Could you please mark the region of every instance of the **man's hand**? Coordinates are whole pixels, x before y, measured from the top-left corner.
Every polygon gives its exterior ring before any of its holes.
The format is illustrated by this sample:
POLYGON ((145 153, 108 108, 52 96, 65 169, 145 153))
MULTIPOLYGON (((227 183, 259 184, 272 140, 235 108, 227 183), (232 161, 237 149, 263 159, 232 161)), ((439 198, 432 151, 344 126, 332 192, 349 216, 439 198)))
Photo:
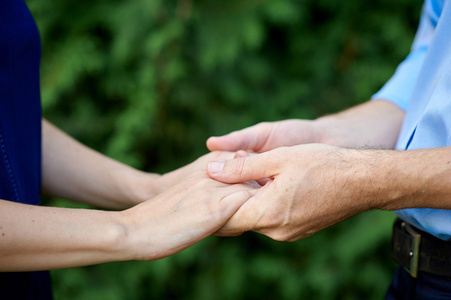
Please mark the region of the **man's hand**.
POLYGON ((210 137, 207 141, 207 146, 210 151, 215 151, 219 150, 226 151, 230 151, 247 150, 260 153, 284 146, 291 146, 308 143, 320 142, 322 131, 318 125, 314 121, 306 120, 296 120, 288 120, 273 122, 263 122, 247 128, 233 132, 224 136, 218 137, 210 137))
POLYGON ((244 204, 216 234, 221 235, 235 235, 251 230, 264 234, 276 240, 285 241, 294 241, 312 234, 324 228, 337 223, 359 212, 373 208, 370 200, 360 191, 365 188, 359 184, 360 180, 366 173, 366 165, 359 163, 359 151, 340 148, 319 144, 312 144, 292 147, 280 148, 261 154, 243 157, 223 162, 211 162, 208 167, 208 172, 211 177, 222 182, 231 183, 270 178, 268 182, 261 188, 255 196, 244 204))
POLYGON ((212 137, 207 140, 207 147, 212 151, 231 151, 244 150, 261 153, 280 147, 312 143, 320 143, 343 147, 359 147, 382 148, 390 149, 394 147, 404 116, 404 112, 394 104, 383 100, 376 100, 362 104, 339 113, 327 116, 314 120, 290 120, 262 123, 219 137, 212 137))

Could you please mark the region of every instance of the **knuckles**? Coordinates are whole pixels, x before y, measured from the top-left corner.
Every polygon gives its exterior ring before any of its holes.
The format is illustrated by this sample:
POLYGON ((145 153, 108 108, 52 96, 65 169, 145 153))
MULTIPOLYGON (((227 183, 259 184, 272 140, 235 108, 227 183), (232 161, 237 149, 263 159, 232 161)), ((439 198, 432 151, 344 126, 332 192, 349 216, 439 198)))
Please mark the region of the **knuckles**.
POLYGON ((266 213, 261 219, 259 223, 262 233, 274 240, 279 241, 285 241, 292 242, 305 237, 312 235, 307 232, 303 233, 301 228, 297 226, 291 221, 289 216, 280 211, 274 210, 270 210, 270 212, 266 213))
POLYGON ((194 172, 188 177, 187 184, 188 188, 190 188, 194 190, 199 189, 204 189, 212 185, 213 181, 207 174, 205 170, 198 170, 194 172))
POLYGON ((276 241, 282 242, 285 241, 290 241, 290 240, 292 237, 292 235, 288 234, 287 233, 282 231, 277 230, 272 232, 271 232, 267 234, 267 236, 276 241))
POLYGON ((221 214, 218 206, 216 202, 212 201, 204 201, 200 207, 199 206, 200 217, 199 215, 201 223, 212 224, 216 224, 220 221, 221 217, 221 214))
POLYGON ((291 229, 285 228, 277 228, 277 229, 269 231, 266 235, 272 239, 276 241, 285 242, 293 242, 306 237, 310 236, 312 234, 304 233, 300 234, 295 231, 291 229))
MULTIPOLYGON (((230 170, 234 175, 241 176, 245 173, 246 169, 246 163, 247 159, 246 157, 242 157, 237 159, 232 162, 230 162, 230 170)), ((226 162, 225 168, 228 168, 227 164, 226 162)))
POLYGON ((272 123, 270 122, 261 122, 257 124, 256 123, 255 127, 260 130, 265 131, 269 130, 272 125, 272 123))

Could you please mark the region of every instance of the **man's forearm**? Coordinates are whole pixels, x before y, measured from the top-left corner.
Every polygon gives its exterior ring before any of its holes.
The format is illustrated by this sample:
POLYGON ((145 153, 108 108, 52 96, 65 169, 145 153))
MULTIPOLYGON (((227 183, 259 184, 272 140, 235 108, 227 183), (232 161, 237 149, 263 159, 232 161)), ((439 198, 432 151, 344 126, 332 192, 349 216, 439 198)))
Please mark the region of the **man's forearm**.
POLYGON ((45 120, 43 120, 43 144, 42 148, 43 176, 43 192, 49 195, 82 202, 101 207, 110 208, 126 208, 145 200, 149 199, 159 193, 158 175, 141 172, 109 158, 83 145, 70 137, 45 120))
POLYGON ((393 103, 383 100, 374 100, 359 105, 339 113, 319 118, 315 122, 320 129, 318 132, 318 142, 343 147, 362 147, 391 149, 394 147, 404 119, 405 112, 393 103))
POLYGON ((212 151, 231 151, 246 150, 261 153, 282 147, 313 143, 319 143, 352 148, 358 147, 381 148, 393 148, 399 133, 404 117, 404 111, 392 103, 384 100, 373 100, 341 112, 312 120, 293 119, 274 122, 265 122, 218 137, 212 137, 207 140, 207 147, 212 151))
POLYGON ((451 209, 451 187, 450 183, 451 173, 451 147, 405 151, 380 151, 376 150, 358 151, 355 161, 358 166, 355 170, 358 179, 353 186, 360 187, 354 198, 366 197, 372 207, 387 210, 394 210, 408 208, 428 208, 451 209))
POLYGON ((240 157, 235 160, 211 162, 208 169, 209 175, 216 180, 229 183, 242 182, 267 178, 271 178, 254 198, 244 204, 220 231, 219 235, 233 235, 250 230, 257 231, 274 239, 294 241, 342 221, 360 212, 375 209, 394 210, 408 208, 428 208, 451 209, 451 186, 448 181, 451 176, 451 147, 419 150, 404 151, 373 149, 347 149, 320 144, 308 144, 290 147, 280 148, 257 155, 240 157))

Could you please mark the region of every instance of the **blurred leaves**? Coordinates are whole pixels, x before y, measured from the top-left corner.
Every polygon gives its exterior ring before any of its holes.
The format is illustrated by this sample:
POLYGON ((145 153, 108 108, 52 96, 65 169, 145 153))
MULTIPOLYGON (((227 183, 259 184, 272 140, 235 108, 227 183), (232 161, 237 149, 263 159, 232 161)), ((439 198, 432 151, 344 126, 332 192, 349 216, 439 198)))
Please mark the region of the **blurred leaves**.
MULTIPOLYGON (((143 0, 45 1, 27 0, 41 31, 42 48, 41 83, 44 116, 87 145, 135 167, 154 172, 166 172, 190 162, 207 151, 205 141, 210 135, 219 135, 260 122, 290 118, 314 118, 365 101, 390 77, 397 65, 407 54, 416 29, 421 1, 297 0, 227 0, 143 0)), ((381 299, 388 285, 393 267, 387 251, 393 214, 381 212, 368 212, 296 243, 282 243, 251 233, 235 238, 212 237, 181 253, 161 261, 115 263, 53 272, 55 297, 61 299, 381 299)), ((59 200, 53 202, 60 205, 70 205, 59 200)))

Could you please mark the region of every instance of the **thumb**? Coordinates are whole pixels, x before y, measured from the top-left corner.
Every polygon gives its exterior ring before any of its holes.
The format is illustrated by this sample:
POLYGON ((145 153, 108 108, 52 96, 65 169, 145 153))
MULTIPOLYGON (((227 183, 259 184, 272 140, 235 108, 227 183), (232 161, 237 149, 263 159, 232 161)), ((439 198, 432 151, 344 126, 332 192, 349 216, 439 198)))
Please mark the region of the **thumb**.
POLYGON ((242 157, 222 162, 218 161, 210 162, 207 166, 207 171, 210 177, 216 180, 226 183, 237 183, 273 177, 277 174, 278 166, 276 162, 268 155, 264 154, 242 157))
POLYGON ((256 125, 237 131, 235 131, 226 135, 218 137, 210 137, 207 141, 207 146, 210 151, 229 151, 246 150, 250 150, 256 152, 260 149, 262 145, 267 138, 266 131, 261 130, 261 126, 256 125))

